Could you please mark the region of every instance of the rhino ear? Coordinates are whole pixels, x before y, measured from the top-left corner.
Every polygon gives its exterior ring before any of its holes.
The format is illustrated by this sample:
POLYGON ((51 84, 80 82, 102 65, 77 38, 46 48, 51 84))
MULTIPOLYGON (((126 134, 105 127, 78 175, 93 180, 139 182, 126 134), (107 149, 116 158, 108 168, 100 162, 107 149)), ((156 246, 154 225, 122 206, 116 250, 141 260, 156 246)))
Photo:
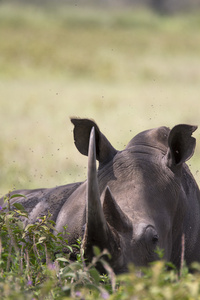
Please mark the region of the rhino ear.
POLYGON ((87 119, 71 118, 71 121, 74 125, 74 141, 77 148, 81 154, 88 156, 88 150, 90 134, 92 128, 94 127, 95 129, 96 155, 97 159, 101 164, 105 163, 109 161, 114 157, 117 152, 117 150, 113 148, 113 147, 107 139, 100 131, 98 127, 94 121, 87 119))
POLYGON ((186 161, 191 158, 194 152, 196 144, 196 140, 193 136, 192 138, 192 134, 197 128, 197 126, 193 126, 182 124, 178 125, 177 125, 170 131, 168 139, 168 150, 166 155, 167 163, 168 167, 172 168, 180 165, 186 161))

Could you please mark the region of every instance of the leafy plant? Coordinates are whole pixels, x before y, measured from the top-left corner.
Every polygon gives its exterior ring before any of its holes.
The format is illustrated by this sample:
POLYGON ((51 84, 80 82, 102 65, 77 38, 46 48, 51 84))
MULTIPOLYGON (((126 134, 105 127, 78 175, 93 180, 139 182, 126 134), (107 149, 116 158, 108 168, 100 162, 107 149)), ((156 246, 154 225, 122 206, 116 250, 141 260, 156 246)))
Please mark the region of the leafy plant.
MULTIPOLYGON (((11 200, 16 197, 23 197, 23 195, 12 195, 9 193, 5 200, 7 204, 4 208, 0 207, 0 292, 0 299, 38 300, 43 299, 83 299, 87 300, 94 299, 126 300, 133 299, 143 299, 147 300, 160 299, 184 299, 189 300, 200 299, 200 264, 192 264, 193 273, 190 273, 183 263, 179 273, 172 264, 164 262, 162 259, 163 252, 158 248, 157 251, 160 260, 151 264, 148 268, 139 269, 131 265, 128 273, 116 276, 111 268, 105 259, 105 256, 110 254, 105 250, 101 253, 98 248, 94 247, 95 256, 90 263, 85 261, 80 238, 75 245, 69 246, 67 241, 61 233, 53 235, 54 223, 51 219, 51 214, 38 218, 35 224, 30 224, 24 225, 28 219, 28 214, 20 203, 11 204, 11 200), (107 274, 100 274, 96 267, 101 262, 107 274), (72 261, 70 256, 75 249, 76 259, 72 261)), ((67 226, 62 230, 67 231, 67 226)))
MULTIPOLYGON (((25 196, 17 194, 12 195, 9 193, 5 200, 7 204, 5 208, 1 207, 0 222, 0 270, 1 274, 0 283, 0 295, 5 299, 16 299, 16 294, 19 299, 41 299, 45 297, 48 299, 55 299, 66 296, 77 297, 79 295, 86 294, 90 291, 94 292, 96 296, 101 294, 105 296, 114 291, 115 285, 115 277, 113 272, 106 261, 102 258, 108 254, 105 250, 101 253, 95 248, 96 255, 90 264, 86 264, 81 246, 81 239, 77 240, 77 244, 71 247, 61 233, 54 235, 53 232, 55 223, 51 220, 51 214, 38 218, 35 224, 30 224, 24 225, 28 219, 28 215, 23 206, 19 203, 11 204, 11 199, 25 196), (110 276, 112 285, 108 284, 109 280, 107 276, 100 275, 95 267, 97 263, 102 263, 110 276), (75 261, 70 261, 70 255, 73 251, 73 247, 78 250, 75 261)), ((63 228, 66 232, 67 227, 63 228)))

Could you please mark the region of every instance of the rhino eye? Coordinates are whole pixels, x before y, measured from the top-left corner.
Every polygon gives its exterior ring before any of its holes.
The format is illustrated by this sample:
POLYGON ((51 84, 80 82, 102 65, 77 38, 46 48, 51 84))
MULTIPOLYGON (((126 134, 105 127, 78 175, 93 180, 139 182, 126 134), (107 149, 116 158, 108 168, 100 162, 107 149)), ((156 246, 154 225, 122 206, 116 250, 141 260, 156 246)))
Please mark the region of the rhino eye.
POLYGON ((157 244, 157 243, 159 239, 158 235, 157 234, 153 236, 152 239, 153 244, 157 244))
POLYGON ((159 239, 158 233, 157 232, 152 226, 148 226, 145 231, 145 237, 146 243, 150 245, 151 244, 156 245, 158 243, 159 239))

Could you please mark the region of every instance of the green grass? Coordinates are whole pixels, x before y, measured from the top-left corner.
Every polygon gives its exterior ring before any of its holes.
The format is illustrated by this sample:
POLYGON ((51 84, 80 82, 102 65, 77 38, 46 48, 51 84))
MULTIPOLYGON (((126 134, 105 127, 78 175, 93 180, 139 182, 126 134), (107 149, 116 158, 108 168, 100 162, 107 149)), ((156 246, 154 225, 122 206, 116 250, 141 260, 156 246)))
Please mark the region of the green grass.
POLYGON ((131 82, 137 80, 141 81, 158 78, 162 81, 181 80, 192 81, 197 83, 199 79, 199 73, 196 69, 196 61, 199 56, 200 43, 198 35, 198 16, 189 16, 189 20, 182 16, 172 19, 155 16, 148 12, 130 12, 94 11, 65 7, 61 9, 48 10, 25 7, 24 11, 18 7, 12 8, 3 5, 0 12, 0 31, 2 43, 0 45, 1 56, 0 67, 2 77, 16 78, 27 77, 49 76, 76 80, 84 78, 107 81, 127 81, 131 82), (184 67, 180 68, 184 60, 184 67), (186 67, 187 73, 183 72, 186 67))
MULTIPOLYGON (((200 76, 199 61, 200 55, 199 14, 161 18, 147 11, 106 11, 73 7, 39 8, 28 6, 24 7, 2 4, 0 10, 0 99, 1 103, 0 118, 0 161, 1 165, 0 184, 0 193, 3 194, 14 187, 21 188, 48 187, 85 179, 87 159, 77 152, 73 144, 72 127, 69 121, 70 116, 88 117, 95 119, 101 129, 117 149, 122 149, 135 134, 145 129, 163 125, 172 126, 178 123, 198 124, 200 107, 200 76)), ((199 181, 198 171, 200 164, 199 132, 196 132, 197 148, 195 156, 191 161, 193 173, 199 181)))

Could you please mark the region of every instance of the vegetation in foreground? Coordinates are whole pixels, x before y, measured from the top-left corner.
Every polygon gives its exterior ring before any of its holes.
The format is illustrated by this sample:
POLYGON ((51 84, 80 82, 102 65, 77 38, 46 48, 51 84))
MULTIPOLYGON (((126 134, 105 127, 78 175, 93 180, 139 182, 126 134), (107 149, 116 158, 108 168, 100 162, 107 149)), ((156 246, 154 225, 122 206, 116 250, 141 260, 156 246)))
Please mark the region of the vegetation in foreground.
POLYGON ((50 215, 40 219, 34 224, 23 225, 22 220, 27 218, 27 214, 22 205, 16 203, 13 210, 10 210, 10 199, 19 195, 14 195, 5 199, 7 202, 7 209, 1 208, 0 221, 0 298, 5 300, 9 299, 28 299, 32 300, 43 299, 124 299, 191 299, 200 299, 200 267, 197 263, 193 265, 194 274, 189 273, 187 267, 182 267, 179 273, 171 264, 167 264, 161 260, 152 264, 150 267, 139 271, 131 265, 129 273, 116 276, 105 259, 106 251, 100 253, 98 249, 94 249, 96 255, 91 263, 86 264, 81 249, 79 240, 73 247, 69 246, 67 240, 63 240, 62 236, 59 232, 57 236, 52 235, 54 224, 50 219, 50 215), (97 263, 102 263, 107 274, 101 275, 96 268, 97 263), (70 261, 70 253, 73 253, 75 247, 79 249, 76 252, 76 257, 74 261, 70 261))

